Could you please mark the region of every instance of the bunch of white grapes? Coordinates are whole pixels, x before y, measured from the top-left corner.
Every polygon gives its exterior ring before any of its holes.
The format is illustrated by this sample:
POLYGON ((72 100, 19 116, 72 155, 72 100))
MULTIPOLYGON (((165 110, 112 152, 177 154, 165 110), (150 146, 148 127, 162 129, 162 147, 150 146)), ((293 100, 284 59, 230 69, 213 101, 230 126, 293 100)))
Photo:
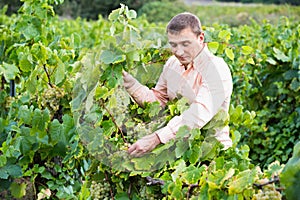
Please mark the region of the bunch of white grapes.
POLYGON ((65 92, 61 89, 56 86, 52 86, 51 88, 50 86, 45 90, 41 96, 39 96, 41 103, 41 105, 45 108, 47 107, 49 110, 55 112, 59 110, 60 100, 65 96, 65 92))
POLYGON ((103 180, 103 181, 98 182, 94 181, 92 181, 90 188, 90 195, 93 200, 109 200, 110 198, 110 185, 108 181, 103 180))
POLYGON ((254 194, 252 200, 281 200, 282 198, 282 196, 280 192, 276 190, 275 185, 273 184, 270 184, 263 186, 263 189, 258 190, 258 193, 254 194))

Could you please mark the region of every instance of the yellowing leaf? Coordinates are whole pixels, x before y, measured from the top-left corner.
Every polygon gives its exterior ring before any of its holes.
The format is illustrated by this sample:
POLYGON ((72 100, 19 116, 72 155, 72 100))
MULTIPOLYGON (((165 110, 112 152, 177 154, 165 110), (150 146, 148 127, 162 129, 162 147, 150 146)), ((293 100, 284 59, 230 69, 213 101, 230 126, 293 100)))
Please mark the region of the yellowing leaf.
POLYGON ((242 46, 242 54, 247 55, 251 54, 252 52, 253 54, 253 48, 249 46, 242 46))
POLYGON ((255 63, 252 57, 247 59, 247 63, 254 65, 255 65, 255 63))
POLYGON ((218 37, 223 40, 227 42, 228 41, 229 41, 231 37, 231 33, 230 32, 226 30, 223 30, 219 32, 218 37))
POLYGON ((214 54, 216 53, 219 47, 219 43, 217 42, 209 42, 208 45, 209 50, 214 54))
POLYGON ((241 193, 245 190, 251 185, 254 183, 254 179, 256 175, 256 171, 255 169, 251 170, 250 169, 243 171, 238 174, 237 176, 233 177, 233 181, 229 182, 229 186, 228 190, 229 194, 232 194, 241 193))
POLYGON ((147 154, 142 157, 136 158, 134 158, 131 160, 134 164, 134 166, 137 171, 144 171, 148 170, 152 168, 155 160, 153 154, 147 154))
POLYGON ((234 55, 233 50, 228 48, 226 48, 225 51, 226 56, 231 60, 233 61, 235 56, 234 55))

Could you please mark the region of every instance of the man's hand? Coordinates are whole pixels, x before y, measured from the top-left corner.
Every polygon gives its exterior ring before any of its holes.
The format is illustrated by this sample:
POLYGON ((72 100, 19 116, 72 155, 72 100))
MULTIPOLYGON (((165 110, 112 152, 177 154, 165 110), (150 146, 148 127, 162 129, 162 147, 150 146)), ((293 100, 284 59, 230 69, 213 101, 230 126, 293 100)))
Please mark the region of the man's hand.
POLYGON ((131 156, 138 157, 142 156, 144 154, 154 149, 157 145, 161 143, 159 138, 154 132, 153 134, 147 135, 140 139, 129 147, 128 152, 131 156))
POLYGON ((136 81, 130 74, 123 70, 122 73, 124 82, 124 86, 127 90, 128 89, 133 86, 136 81))

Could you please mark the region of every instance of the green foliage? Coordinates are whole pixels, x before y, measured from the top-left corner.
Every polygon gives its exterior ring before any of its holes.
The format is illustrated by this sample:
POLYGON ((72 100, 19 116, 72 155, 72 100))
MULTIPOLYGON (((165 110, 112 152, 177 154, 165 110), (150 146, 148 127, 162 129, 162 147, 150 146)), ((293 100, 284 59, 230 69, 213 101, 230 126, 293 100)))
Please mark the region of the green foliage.
POLYGON ((141 7, 138 11, 138 15, 141 16, 146 15, 148 21, 158 23, 166 23, 175 15, 181 12, 189 11, 195 14, 201 19, 202 25, 206 26, 210 26, 215 23, 220 24, 226 24, 232 26, 251 25, 253 20, 259 23, 263 22, 264 20, 268 20, 272 24, 278 24, 280 17, 285 16, 292 20, 299 20, 300 6, 280 5, 262 5, 260 4, 240 6, 241 5, 221 5, 217 4, 209 5, 203 5, 199 4, 191 5, 185 4, 181 1, 176 2, 163 1, 161 2, 155 1, 147 3, 141 7), (173 6, 175 2, 179 6, 173 6))
POLYGON ((297 142, 294 148, 292 157, 289 159, 281 174, 280 180, 285 187, 285 191, 287 199, 297 199, 299 196, 299 185, 300 167, 300 142, 297 142))
POLYGON ((158 1, 153 1, 143 5, 138 11, 138 13, 141 17, 141 15, 146 15, 148 21, 158 23, 163 23, 167 22, 174 16, 189 9, 189 8, 185 3, 181 1, 177 1, 173 2, 169 1, 162 2, 158 1), (173 5, 176 4, 176 6, 173 5))
POLYGON ((300 1, 294 0, 219 0, 217 1, 226 2, 233 2, 250 3, 258 3, 275 4, 287 4, 296 5, 300 5, 299 2, 300 1))
POLYGON ((0 94, 0 196, 7 199, 14 198, 89 199, 93 198, 126 199, 249 199, 272 195, 279 199, 281 195, 275 189, 281 186, 277 181, 278 177, 282 178, 286 190, 282 195, 293 195, 294 188, 287 183, 293 175, 298 176, 295 167, 298 145, 294 147, 294 155, 285 167, 279 163, 284 163, 291 157, 292 149, 299 135, 299 99, 298 95, 299 71, 299 25, 285 18, 276 26, 266 22, 261 25, 254 22, 251 26, 244 26, 233 28, 221 25, 205 26, 206 41, 212 52, 225 58, 233 74, 234 90, 229 116, 219 113, 201 130, 192 130, 182 127, 174 140, 157 148, 145 157, 131 158, 126 151, 129 144, 163 126, 170 118, 183 112, 188 105, 184 98, 169 103, 164 111, 157 103, 145 104, 143 108, 134 103, 122 87, 122 69, 127 70, 148 86, 154 85, 165 61, 170 56, 165 35, 165 24, 151 24, 143 17, 137 18, 137 13, 123 4, 109 15, 107 20, 101 17, 96 21, 88 21, 79 18, 75 20, 63 20, 56 17, 52 5, 60 2, 54 1, 36 1, 26 0, 18 15, 8 17, 1 11, 0 58, 1 89, 0 94), (222 146, 213 136, 215 128, 229 123, 233 146, 226 151, 222 150, 222 146), (10 80, 16 81, 16 97, 9 97, 10 80))

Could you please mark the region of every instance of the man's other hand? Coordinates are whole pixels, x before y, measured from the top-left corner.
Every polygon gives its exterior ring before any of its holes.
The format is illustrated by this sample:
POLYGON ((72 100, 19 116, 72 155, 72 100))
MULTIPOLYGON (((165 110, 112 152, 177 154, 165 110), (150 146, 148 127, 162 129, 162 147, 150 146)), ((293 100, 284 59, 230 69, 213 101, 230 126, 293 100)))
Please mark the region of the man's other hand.
POLYGON ((139 157, 152 150, 159 144, 161 143, 159 138, 156 133, 155 133, 145 136, 137 141, 129 147, 128 152, 131 156, 138 157, 139 157))

